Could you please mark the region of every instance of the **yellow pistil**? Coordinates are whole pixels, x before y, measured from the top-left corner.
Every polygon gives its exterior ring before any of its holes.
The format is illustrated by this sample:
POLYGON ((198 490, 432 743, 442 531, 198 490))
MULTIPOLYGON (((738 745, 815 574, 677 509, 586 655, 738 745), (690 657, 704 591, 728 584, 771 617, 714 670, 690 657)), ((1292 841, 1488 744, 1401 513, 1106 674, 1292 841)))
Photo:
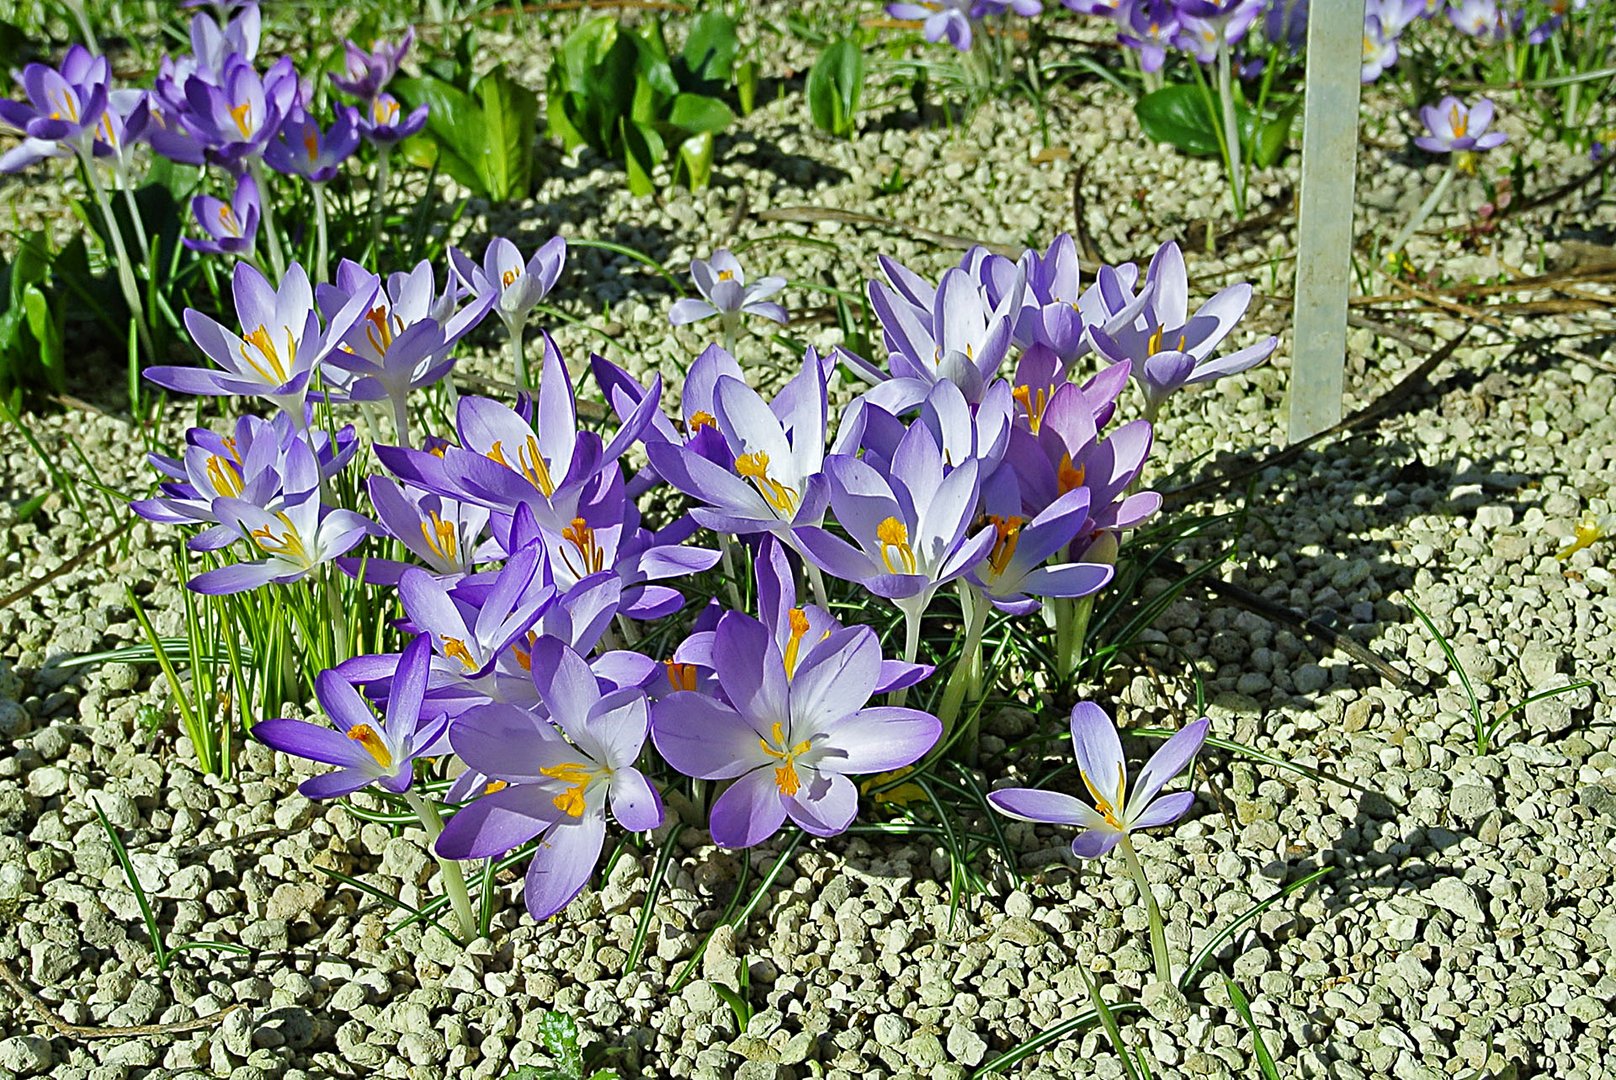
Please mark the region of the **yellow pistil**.
POLYGON ((458 536, 454 523, 444 521, 436 511, 428 511, 429 521, 420 525, 425 542, 430 550, 447 562, 453 563, 457 560, 458 550, 458 536))
POLYGON ((676 661, 671 659, 663 662, 670 687, 675 691, 695 691, 697 687, 697 670, 695 665, 676 661))
POLYGON ((1085 771, 1079 769, 1080 775, 1097 808, 1107 823, 1118 830, 1123 830, 1124 826, 1119 817, 1126 800, 1126 772, 1123 763, 1118 761, 1119 776, 1115 804, 1101 794, 1085 771))
POLYGON ((442 652, 445 657, 456 659, 460 662, 465 670, 469 672, 477 669, 477 665, 463 639, 446 636, 442 636, 442 652))
POLYGON ((602 571, 604 567, 604 553, 595 541, 593 530, 582 517, 577 517, 562 531, 563 539, 575 549, 581 561, 581 565, 575 565, 571 556, 563 548, 562 555, 567 566, 579 579, 602 571))
POLYGON ((390 125, 398 115, 401 109, 398 101, 379 98, 373 103, 373 119, 376 124, 383 125, 390 125))
POLYGON ((219 455, 210 455, 206 465, 206 474, 215 492, 221 495, 232 497, 239 497, 243 489, 243 482, 239 471, 235 463, 219 455))
POLYGON ((521 267, 513 269, 508 269, 502 272, 501 278, 502 288, 508 288, 522 275, 523 271, 521 267))
POLYGON ((796 490, 769 477, 768 472, 770 461, 768 454, 763 452, 741 454, 736 458, 735 467, 737 474, 751 481, 771 508, 781 515, 789 516, 794 515, 800 497, 796 490))
POLYGON ((1039 433, 1043 416, 1049 403, 1048 387, 1037 387, 1036 394, 1030 385, 1021 385, 1013 389, 1012 396, 1023 408, 1027 416, 1031 432, 1035 435, 1039 433))
POLYGON ((281 356, 270 334, 263 324, 245 336, 243 345, 238 352, 251 368, 267 381, 273 381, 277 385, 285 383, 288 378, 287 362, 295 357, 297 346, 290 327, 285 328, 286 336, 286 357, 281 356), (267 369, 255 360, 248 346, 268 365, 267 369))
POLYGON ((798 663, 801 643, 810 626, 804 608, 791 608, 788 613, 788 620, 790 631, 783 658, 785 672, 789 680, 793 676, 798 663))
POLYGON ((390 770, 393 765, 393 758, 385 742, 370 724, 362 723, 351 727, 346 734, 348 738, 360 744, 372 757, 383 770, 390 770))
POLYGON ((385 356, 393 341, 396 334, 404 329, 402 321, 397 315, 393 315, 390 323, 388 308, 379 306, 370 310, 364 317, 368 324, 366 328, 366 336, 373 350, 380 356, 385 356))
POLYGON ((272 526, 265 525, 251 531, 251 536, 261 550, 270 555, 284 558, 307 565, 308 561, 306 550, 295 528, 285 513, 277 513, 276 517, 285 527, 285 531, 277 537, 272 526))
POLYGON ((230 114, 235 123, 242 138, 247 140, 252 134, 252 115, 250 102, 244 102, 230 109, 230 114))
POLYGON ((1024 522, 1020 516, 1003 517, 996 515, 988 515, 988 519, 995 530, 995 541, 988 556, 988 562, 995 576, 1003 574, 1014 555, 1019 541, 1019 533, 1024 522))
POLYGON ((690 416, 687 427, 688 433, 692 437, 704 427, 716 427, 716 417, 711 413, 704 411, 698 411, 690 416))
POLYGON ((72 90, 63 88, 57 101, 57 110, 50 115, 52 119, 60 120, 65 113, 71 122, 78 123, 80 118, 77 96, 72 90))
POLYGON ((1605 536, 1605 531, 1600 520, 1588 514, 1575 526, 1573 541, 1556 554, 1556 558, 1561 561, 1567 560, 1577 552, 1589 547, 1605 536))
POLYGON ((1454 137, 1459 138, 1467 135, 1469 115, 1456 102, 1450 109, 1449 120, 1454 137))
POLYGON ((553 800, 553 805, 566 814, 575 818, 581 817, 586 807, 585 790, 597 774, 579 762, 567 762, 555 766, 540 768, 540 774, 560 781, 570 786, 553 800))
POLYGON ((729 281, 734 280, 735 276, 734 272, 726 269, 727 270, 720 270, 717 275, 717 281, 729 281))
POLYGON ((112 149, 117 149, 119 142, 111 121, 111 112, 105 112, 98 124, 98 129, 102 136, 103 141, 107 143, 112 149))
POLYGON ((518 464, 514 466, 505 457, 501 441, 495 441, 486 456, 491 460, 521 474, 548 499, 556 489, 548 467, 541 453, 535 436, 529 435, 517 454, 518 464))
POLYGON ((760 738, 760 745, 767 755, 783 762, 775 770, 775 779, 779 793, 793 797, 800 789, 800 779, 795 767, 795 759, 808 751, 811 745, 808 739, 788 747, 783 725, 777 721, 772 725, 772 741, 760 738))
POLYGON ((890 516, 878 524, 876 531, 882 560, 889 573, 898 574, 915 574, 917 570, 917 562, 908 538, 907 526, 896 518, 890 516), (896 564, 892 556, 894 550, 899 557, 896 564))
POLYGON ((227 205, 221 205, 218 212, 218 217, 222 228, 233 236, 240 237, 242 233, 241 225, 231 207, 227 205))
POLYGON ((1069 454, 1063 454, 1062 459, 1057 469, 1057 490, 1060 495, 1064 495, 1084 484, 1086 476, 1086 467, 1079 465, 1075 467, 1069 454))
POLYGON ((507 782, 502 780, 490 780, 485 786, 483 794, 489 795, 505 789, 509 786, 507 782))

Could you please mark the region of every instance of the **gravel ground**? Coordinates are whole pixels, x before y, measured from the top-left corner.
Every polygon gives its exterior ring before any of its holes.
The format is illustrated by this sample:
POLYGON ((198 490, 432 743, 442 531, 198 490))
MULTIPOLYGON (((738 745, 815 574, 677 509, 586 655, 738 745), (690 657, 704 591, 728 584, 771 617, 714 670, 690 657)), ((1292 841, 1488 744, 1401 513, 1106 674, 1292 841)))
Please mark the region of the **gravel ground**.
MULTIPOLYGON (((666 991, 723 909, 745 855, 716 850, 676 797, 668 817, 687 821, 639 969, 623 971, 653 860, 631 856, 547 926, 501 911, 493 938, 461 951, 436 932, 395 931, 392 913, 313 869, 347 872, 414 903, 433 877, 416 840, 295 794, 300 766, 246 744, 236 782, 201 776, 186 740, 147 718, 165 715, 166 687, 149 667, 56 668, 59 659, 139 640, 124 588, 138 591, 165 635, 180 626, 166 535, 138 525, 125 544, 89 549, 116 513, 51 500, 27 522, 15 507, 49 485, 37 456, 6 429, 0 596, 47 572, 55 578, 0 610, 0 959, 69 1025, 175 1024, 240 1004, 211 1031, 98 1040, 60 1036, 1 988, 0 1077, 494 1077, 544 1057, 538 1024, 545 1009, 565 1009, 624 1075, 719 1077, 962 1077, 994 1054, 1088 1007, 1079 964, 1149 1012, 1127 1022, 1160 1076, 1254 1076, 1250 1039, 1215 976, 1187 1000, 1147 987, 1148 947, 1134 887, 1111 867, 1077 867, 1053 831, 1008 825, 1024 865, 949 915, 947 855, 936 845, 854 837, 802 845, 744 929, 715 933, 681 993, 666 991), (205 937, 245 944, 251 957, 187 953, 157 973, 135 904, 90 805, 95 799, 124 838, 171 942, 205 937), (746 968, 754 1012, 744 1032, 714 986, 737 986, 746 968)), ((1258 474, 1230 580, 1336 626, 1415 675, 1404 691, 1260 616, 1202 596, 1179 600, 1151 631, 1165 644, 1144 670, 1107 691, 1129 724, 1172 724, 1191 710, 1184 656, 1203 676, 1214 733, 1357 784, 1316 781, 1241 758, 1211 757, 1191 816, 1141 845, 1178 962, 1255 901, 1320 865, 1334 873, 1261 917, 1218 954, 1217 968, 1239 982, 1286 1073, 1306 1077, 1604 1076, 1616 990, 1616 758, 1609 743, 1616 619, 1606 544, 1555 560, 1582 513, 1607 511, 1615 439, 1616 359, 1601 338, 1549 346, 1521 342, 1598 327, 1592 317, 1506 316, 1475 334, 1385 423, 1258 474), (1410 605, 1424 609, 1450 639, 1488 708, 1581 675, 1593 689, 1531 705, 1501 730, 1502 749, 1475 756, 1464 695, 1410 605)), ((854 288, 879 251, 933 274, 958 255, 890 230, 766 223, 762 210, 805 205, 843 208, 1004 244, 1046 239, 1071 224, 1075 163, 1086 162, 1086 227, 1108 258, 1137 257, 1222 210, 1215 170, 1148 146, 1113 93, 1096 86, 1061 101, 1041 160, 1030 107, 990 105, 959 133, 912 127, 900 108, 877 112, 857 142, 832 144, 805 130, 798 96, 748 117, 723 150, 713 191, 630 200, 618 175, 589 159, 559 162, 530 205, 470 214, 472 231, 610 237, 676 265, 732 232, 750 267, 854 288), (889 196, 875 189, 899 165, 911 185, 889 196)), ((579 250, 560 303, 615 337, 614 357, 674 379, 702 342, 666 327, 667 288, 621 259, 579 250)), ((1472 281, 1584 258, 1564 238, 1609 237, 1616 208, 1594 188, 1463 244, 1437 234, 1415 241, 1414 261, 1472 281)), ((1162 469, 1279 443, 1288 340, 1273 364, 1178 401, 1161 426, 1162 469)), ((1399 106, 1372 95, 1362 170, 1363 229, 1393 230, 1435 180, 1435 170, 1401 151, 1399 106)), ((34 430, 52 453, 76 439, 100 483, 136 491, 144 482, 136 432, 119 416, 80 410, 36 418, 34 430)), ((1278 227, 1192 258, 1192 280, 1205 289, 1246 275, 1264 292, 1285 290, 1293 240, 1278 227)), ((1376 398, 1422 358, 1392 335, 1358 328, 1350 340, 1348 409, 1376 398)), ((1123 1075, 1100 1032, 1058 1042, 1011 1072, 1040 1078, 1123 1075)), ((988 723, 988 777, 1022 780, 1039 765, 994 754, 1035 720, 1010 711, 988 723)), ((1587 167, 1557 148, 1530 147, 1539 184, 1550 187, 1587 167)), ((1398 322, 1430 340, 1451 337, 1463 323, 1436 311, 1398 322)), ((1282 306, 1257 306, 1242 336, 1283 331, 1282 306)), ((1480 185, 1460 183, 1448 227, 1472 222, 1480 185)), ((1294 181, 1292 162, 1255 179, 1269 205, 1294 181)), ((764 374, 786 354, 753 338, 742 356, 764 374)), ((42 184, 19 192, 22 220, 62 190, 42 184)), ((561 327, 567 356, 601 344, 594 331, 561 327)), ((544 43, 493 41, 530 57, 528 79, 541 71, 544 43)), ((806 319, 792 333, 825 347, 838 333, 806 319)), ((823 301, 794 289, 786 300, 799 312, 823 301)), ((765 871, 779 847, 749 853, 765 871)))

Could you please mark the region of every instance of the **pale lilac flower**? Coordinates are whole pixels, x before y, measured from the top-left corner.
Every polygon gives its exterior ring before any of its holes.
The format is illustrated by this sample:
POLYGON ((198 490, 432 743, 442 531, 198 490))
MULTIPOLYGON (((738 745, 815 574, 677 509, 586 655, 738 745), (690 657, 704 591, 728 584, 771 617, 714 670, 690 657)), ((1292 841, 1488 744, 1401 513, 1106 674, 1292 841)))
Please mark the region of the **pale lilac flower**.
POLYGON ((1094 804, 1094 808, 1068 794, 1026 788, 1005 788, 988 793, 988 800, 998 812, 1020 820, 1077 827, 1080 831, 1072 843, 1073 853, 1082 859, 1102 857, 1134 831, 1173 824, 1188 811, 1196 796, 1188 791, 1158 797, 1161 788, 1189 765, 1205 740, 1210 721, 1203 717, 1168 739, 1147 762, 1130 791, 1121 744, 1115 725, 1098 705, 1081 701, 1073 710, 1070 727, 1079 775, 1094 804))
POLYGON ((249 541, 263 557, 258 560, 234 564, 201 573, 187 584, 193 591, 214 596, 247 591, 272 583, 283 584, 301 580, 322 565, 348 552, 376 529, 372 522, 349 510, 324 508, 316 492, 273 512, 237 498, 222 498, 214 502, 214 510, 222 524, 249 541))
POLYGON ((1490 99, 1484 97, 1468 108, 1456 97, 1446 96, 1437 105, 1421 107, 1421 117, 1428 134, 1414 138, 1415 145, 1432 153, 1447 153, 1457 151, 1483 151, 1502 145, 1508 138, 1503 132, 1487 131, 1495 116, 1495 108, 1490 99))
POLYGON ((786 287, 786 278, 768 275, 748 285, 744 271, 733 254, 725 248, 716 251, 710 260, 692 259, 689 272, 701 298, 684 298, 675 303, 669 313, 670 324, 677 326, 717 316, 726 335, 734 335, 742 315, 755 315, 782 324, 787 323, 787 313, 780 304, 767 299, 786 287))
POLYGON ((260 203, 257 183, 251 175, 244 175, 238 179, 229 203, 212 195, 198 195, 191 202, 194 219, 207 235, 207 239, 182 238, 182 243, 190 249, 212 254, 231 254, 250 258, 254 249, 260 220, 260 203))

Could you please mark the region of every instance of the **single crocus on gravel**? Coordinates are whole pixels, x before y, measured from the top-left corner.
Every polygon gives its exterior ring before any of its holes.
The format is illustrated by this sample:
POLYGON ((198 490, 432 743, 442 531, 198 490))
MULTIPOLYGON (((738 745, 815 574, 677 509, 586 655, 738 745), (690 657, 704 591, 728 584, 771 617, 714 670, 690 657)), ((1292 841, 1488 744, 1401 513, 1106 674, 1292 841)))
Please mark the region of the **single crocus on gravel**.
POLYGON ((414 760, 420 756, 437 752, 450 717, 423 711, 431 648, 422 636, 408 644, 399 660, 383 719, 378 719, 371 705, 335 671, 323 671, 316 680, 317 699, 335 728, 312 722, 282 718, 261 721, 251 729, 255 738, 276 750, 321 763, 337 766, 337 770, 306 779, 298 788, 309 799, 336 798, 375 784, 392 793, 404 793, 412 784, 414 760))
POLYGON ((1414 138, 1415 145, 1432 153, 1448 153, 1458 151, 1483 151, 1502 145, 1508 138, 1503 132, 1487 131, 1495 116, 1495 106, 1489 98, 1481 98, 1472 106, 1466 107, 1457 97, 1447 96, 1435 105, 1422 106, 1420 114, 1427 133, 1414 138))
POLYGON ((649 726, 647 699, 638 688, 603 693, 591 665, 564 643, 543 637, 534 645, 533 676, 549 719, 534 712, 497 705, 475 709, 458 719, 450 734, 451 745, 469 768, 489 778, 482 794, 461 809, 446 826, 435 847, 440 856, 459 860, 494 857, 537 837, 541 838, 525 876, 526 910, 540 921, 558 913, 584 888, 601 855, 608 813, 627 830, 644 833, 661 825, 664 815, 660 796, 636 766, 649 726))
POLYGON ((701 298, 682 298, 669 311, 669 323, 678 326, 717 316, 725 335, 728 349, 733 352, 733 343, 742 315, 754 315, 781 324, 787 323, 787 312, 781 304, 768 299, 787 287, 786 278, 767 275, 749 284, 741 264, 729 250, 720 247, 709 260, 693 259, 690 265, 691 277, 701 298))
POLYGON ((833 632, 805 659, 789 645, 783 652, 769 626, 733 610, 721 618, 713 639, 712 660, 725 701, 690 690, 664 696, 654 707, 652 737, 659 752, 676 770, 696 778, 733 781, 713 804, 709 826, 714 842, 726 848, 752 847, 777 833, 787 817, 813 836, 831 836, 845 831, 857 814, 858 791, 850 775, 886 772, 911 764, 932 748, 941 732, 941 723, 931 714, 898 707, 866 707, 882 678, 881 650, 874 631, 864 625, 833 632))

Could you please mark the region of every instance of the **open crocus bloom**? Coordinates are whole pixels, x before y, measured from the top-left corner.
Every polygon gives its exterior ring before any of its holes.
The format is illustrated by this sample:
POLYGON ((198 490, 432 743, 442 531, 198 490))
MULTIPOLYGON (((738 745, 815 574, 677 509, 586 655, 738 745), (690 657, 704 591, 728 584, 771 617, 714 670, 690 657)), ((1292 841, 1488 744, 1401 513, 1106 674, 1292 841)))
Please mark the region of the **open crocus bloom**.
POLYGON ((1168 739, 1145 764, 1131 790, 1117 729, 1105 711, 1092 702, 1079 702, 1071 716, 1071 735, 1080 776, 1094 803, 1093 807, 1070 795, 1027 788, 1007 788, 988 793, 988 799, 995 809, 1011 817, 1026 821, 1074 826, 1082 830, 1071 844, 1074 854, 1084 859, 1103 856, 1135 830, 1169 825, 1181 818, 1195 800, 1193 792, 1180 792, 1158 797, 1161 788, 1187 766, 1204 743, 1210 721, 1203 717, 1168 739))
POLYGON ((1437 105, 1421 107, 1421 117, 1428 134, 1415 137, 1416 146, 1434 153, 1487 150, 1503 144, 1508 138, 1503 132, 1487 131, 1495 115, 1495 106, 1488 98, 1482 98, 1468 108, 1456 97, 1446 96, 1437 105))
POLYGON ((652 738, 660 753, 678 770, 693 777, 734 781, 713 804, 709 829, 716 844, 731 848, 751 847, 776 833, 788 816, 812 835, 831 836, 846 830, 856 816, 858 792, 849 775, 890 771, 917 761, 934 745, 942 730, 938 719, 924 712, 896 707, 866 707, 881 678, 881 647, 872 629, 861 626, 833 632, 807 658, 799 651, 808 623, 781 650, 770 627, 740 612, 724 614, 715 632, 711 657, 725 700, 692 691, 676 692, 655 703, 652 738))
POLYGON ((664 817, 660 795, 635 766, 648 732, 647 698, 636 688, 603 693, 589 663, 562 642, 543 637, 535 647, 534 675, 548 720, 528 710, 486 705, 458 718, 450 736, 452 746, 469 768, 488 778, 482 794, 460 810, 445 828, 436 845, 440 856, 459 859, 491 858, 537 837, 542 837, 526 875, 525 902, 534 919, 547 919, 566 906, 585 886, 601 854, 608 809, 622 827, 639 833, 659 827, 664 817))
POLYGON ((766 276, 748 285, 743 268, 731 252, 721 248, 715 252, 711 260, 693 259, 690 268, 691 276, 701 298, 685 298, 675 302, 668 316, 672 325, 679 326, 717 315, 726 333, 733 333, 742 314, 753 314, 784 325, 788 314, 780 304, 768 299, 786 287, 788 281, 784 277, 766 276))
POLYGON ((322 672, 316 682, 317 698, 335 728, 305 721, 286 719, 263 720, 252 728, 252 734, 264 744, 283 752, 339 767, 335 770, 303 781, 298 790, 310 800, 345 796, 373 784, 398 794, 410 788, 415 758, 436 751, 450 719, 441 713, 422 713, 431 650, 424 638, 416 638, 401 655, 384 718, 379 720, 366 700, 335 671, 322 672))
POLYGON ((221 524, 250 542, 263 557, 257 560, 233 564, 205 572, 190 580, 189 587, 200 594, 220 595, 241 592, 272 583, 282 584, 300 580, 322 565, 349 551, 377 529, 370 521, 349 510, 323 508, 316 492, 276 510, 265 509, 238 498, 220 498, 212 504, 221 524))

